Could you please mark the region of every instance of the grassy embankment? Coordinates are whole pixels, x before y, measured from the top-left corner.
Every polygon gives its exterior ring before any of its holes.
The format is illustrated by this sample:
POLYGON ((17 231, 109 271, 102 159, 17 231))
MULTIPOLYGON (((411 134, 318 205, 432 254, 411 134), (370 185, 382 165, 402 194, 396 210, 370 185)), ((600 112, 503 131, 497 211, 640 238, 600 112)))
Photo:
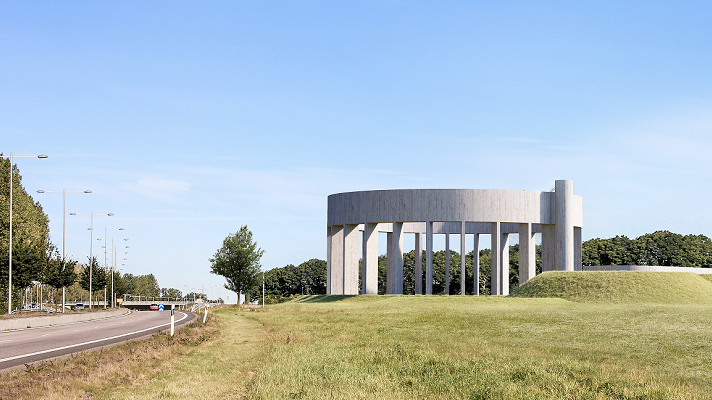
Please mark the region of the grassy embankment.
POLYGON ((254 311, 231 308, 217 311, 220 332, 212 339, 163 364, 161 375, 131 382, 124 381, 92 392, 98 398, 126 399, 163 398, 237 398, 260 399, 447 398, 540 399, 544 398, 625 399, 712 398, 712 282, 692 274, 625 273, 546 273, 529 282, 510 297, 412 296, 312 296, 254 311), (607 296, 591 294, 595 288, 608 290, 607 296), (514 296, 556 296, 569 298, 527 298, 514 296))

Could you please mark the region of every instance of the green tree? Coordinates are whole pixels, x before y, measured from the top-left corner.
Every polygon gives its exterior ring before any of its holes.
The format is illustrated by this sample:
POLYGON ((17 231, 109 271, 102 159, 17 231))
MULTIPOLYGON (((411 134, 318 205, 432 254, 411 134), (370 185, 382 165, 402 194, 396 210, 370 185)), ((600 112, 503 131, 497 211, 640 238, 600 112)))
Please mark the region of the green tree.
POLYGON ((180 290, 173 288, 161 288, 161 297, 170 298, 182 298, 182 293, 180 290))
POLYGON ((625 236, 618 236, 608 239, 595 238, 582 243, 582 264, 588 266, 595 265, 639 265, 662 266, 697 267, 712 268, 712 240, 704 235, 683 235, 665 231, 657 231, 653 233, 643 235, 635 239, 630 239, 625 236))
POLYGON ((40 282, 49 286, 56 290, 73 285, 77 278, 77 275, 75 271, 76 261, 64 259, 64 261, 56 251, 54 251, 52 256, 47 261, 47 263, 42 275, 40 282))
POLYGON ((261 269, 260 260, 264 252, 262 249, 257 247, 257 243, 252 241, 252 234, 244 224, 236 234, 230 234, 224 240, 222 246, 209 261, 211 262, 211 273, 222 276, 228 281, 223 287, 238 294, 242 292, 249 295, 249 292, 261 283, 261 269))
POLYGON ((89 291, 90 289, 90 277, 91 279, 91 290, 94 300, 98 301, 99 297, 104 295, 104 291, 107 281, 107 274, 104 268, 100 267, 95 257, 91 257, 88 263, 84 265, 82 271, 80 279, 80 285, 84 290, 89 291), (91 267, 91 277, 90 274, 90 265, 91 267))
POLYGON ((157 280, 153 274, 135 276, 127 273, 122 278, 126 285, 125 293, 136 295, 151 297, 159 297, 161 293, 160 287, 158 284, 157 280))
MULTIPOLYGON (((13 258, 12 262, 13 298, 13 308, 20 306, 20 291, 39 280, 46 263, 50 248, 48 218, 40 204, 32 199, 21 185, 22 178, 17 168, 14 164, 12 168, 13 178, 13 217, 12 222, 13 244, 12 248, 13 258)), ((8 272, 9 228, 9 213, 10 173, 11 167, 9 159, 1 158, 0 163, 0 306, 3 310, 7 309, 8 272)))

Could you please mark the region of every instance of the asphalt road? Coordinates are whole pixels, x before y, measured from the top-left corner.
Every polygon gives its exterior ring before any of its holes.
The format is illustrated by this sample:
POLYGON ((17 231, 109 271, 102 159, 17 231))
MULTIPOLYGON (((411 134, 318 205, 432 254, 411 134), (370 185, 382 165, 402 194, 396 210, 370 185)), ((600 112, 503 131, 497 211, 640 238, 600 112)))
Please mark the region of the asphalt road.
MULTIPOLYGON (((170 311, 134 311, 127 315, 99 320, 52 326, 0 332, 0 371, 22 365, 82 351, 145 337, 159 331, 170 330, 170 311)), ((175 311, 176 330, 179 326, 187 324, 197 317, 193 314, 175 311)))

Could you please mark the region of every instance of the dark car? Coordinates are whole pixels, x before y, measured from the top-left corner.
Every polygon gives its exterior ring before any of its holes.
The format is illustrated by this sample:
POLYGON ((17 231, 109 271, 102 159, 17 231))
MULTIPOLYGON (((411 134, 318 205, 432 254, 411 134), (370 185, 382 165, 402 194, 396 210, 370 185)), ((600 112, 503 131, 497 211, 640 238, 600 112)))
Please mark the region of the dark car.
POLYGON ((159 309, 159 305, 154 303, 150 305, 150 310, 157 310, 159 309))

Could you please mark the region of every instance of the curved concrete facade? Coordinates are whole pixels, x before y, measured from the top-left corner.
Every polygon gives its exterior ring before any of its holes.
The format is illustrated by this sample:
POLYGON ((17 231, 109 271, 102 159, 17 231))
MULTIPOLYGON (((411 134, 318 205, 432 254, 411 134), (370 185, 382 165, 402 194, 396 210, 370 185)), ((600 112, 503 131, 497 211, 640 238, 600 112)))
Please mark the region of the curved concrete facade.
MULTIPOLYGON (((432 294, 432 246, 434 234, 446 234, 446 247, 449 249, 449 234, 460 234, 460 254, 465 254, 466 235, 473 234, 475 249, 479 249, 479 234, 492 235, 492 268, 492 294, 508 294, 509 285, 508 234, 518 233, 520 246, 520 285, 535 275, 535 255, 534 233, 542 233, 542 252, 543 270, 581 270, 581 256, 582 198, 573 194, 573 181, 557 180, 554 192, 471 189, 425 189, 362 191, 333 194, 328 197, 327 230, 327 294, 358 294, 359 232, 363 232, 362 249, 363 267, 362 294, 377 294, 378 232, 387 232, 387 294, 403 294, 403 233, 415 233, 416 277, 425 273, 427 287, 421 288, 420 280, 416 279, 415 293, 432 294), (422 234, 426 239, 426 264, 423 272, 421 256, 422 234)), ((474 293, 478 295, 479 259, 475 256, 475 282, 474 293)), ((446 265, 446 280, 449 287, 449 261, 446 265)), ((462 279, 460 293, 465 294, 465 285, 462 279)), ((460 271, 464 277, 464 262, 460 271)))

